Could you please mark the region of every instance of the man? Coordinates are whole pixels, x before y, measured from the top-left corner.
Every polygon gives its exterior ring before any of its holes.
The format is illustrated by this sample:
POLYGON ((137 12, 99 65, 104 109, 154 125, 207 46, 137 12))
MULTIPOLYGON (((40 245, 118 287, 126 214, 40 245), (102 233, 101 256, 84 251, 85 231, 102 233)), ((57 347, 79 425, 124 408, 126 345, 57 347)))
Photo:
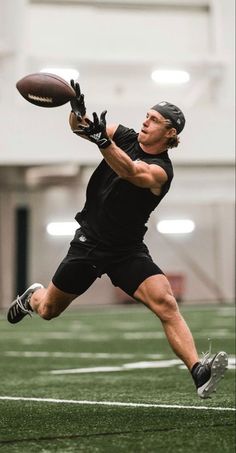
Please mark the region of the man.
POLYGON ((85 292, 98 277, 105 273, 109 276, 113 284, 120 287, 129 295, 142 302, 157 315, 161 322, 167 338, 174 352, 184 362, 191 373, 196 386, 198 395, 202 398, 207 398, 215 389, 227 366, 227 356, 225 352, 219 352, 211 360, 208 353, 200 362, 191 333, 179 310, 168 281, 161 269, 154 263, 143 241, 149 216, 169 190, 173 176, 172 166, 167 149, 178 146, 179 141, 178 134, 183 130, 185 123, 184 115, 179 108, 167 102, 161 102, 149 109, 139 133, 120 125, 106 126, 106 110, 99 117, 93 112, 93 122, 87 118, 84 97, 81 93, 79 84, 71 81, 77 97, 71 103, 70 125, 74 133, 96 144, 99 148, 103 158, 88 183, 85 207, 75 216, 80 225, 75 235, 67 255, 59 266, 48 288, 44 288, 39 284, 33 284, 11 304, 8 313, 8 321, 14 324, 33 311, 43 318, 48 320, 58 316, 79 295, 85 292))

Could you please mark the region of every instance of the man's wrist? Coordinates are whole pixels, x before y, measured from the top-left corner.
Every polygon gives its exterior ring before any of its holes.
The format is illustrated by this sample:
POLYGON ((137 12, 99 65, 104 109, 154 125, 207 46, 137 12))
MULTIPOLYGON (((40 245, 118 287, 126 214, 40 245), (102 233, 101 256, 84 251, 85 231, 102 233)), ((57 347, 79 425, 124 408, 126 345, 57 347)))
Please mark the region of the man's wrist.
POLYGON ((112 143, 111 139, 107 138, 109 139, 105 139, 105 138, 101 140, 97 143, 97 145, 99 148, 100 149, 104 150, 108 148, 112 143))

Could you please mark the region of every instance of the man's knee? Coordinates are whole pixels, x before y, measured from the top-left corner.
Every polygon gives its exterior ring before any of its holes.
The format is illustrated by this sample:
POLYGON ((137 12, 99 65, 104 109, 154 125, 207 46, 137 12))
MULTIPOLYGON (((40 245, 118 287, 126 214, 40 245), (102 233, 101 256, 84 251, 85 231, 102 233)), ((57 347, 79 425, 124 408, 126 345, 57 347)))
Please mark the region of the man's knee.
POLYGON ((172 294, 168 292, 164 292, 166 293, 158 294, 153 298, 152 303, 153 310, 160 319, 162 321, 167 321, 172 318, 176 316, 179 312, 178 306, 176 300, 172 294))
POLYGON ((33 300, 32 308, 37 312, 39 316, 46 320, 50 320, 54 318, 59 316, 70 304, 77 296, 73 294, 63 292, 56 287, 51 282, 49 286, 46 290, 45 288, 43 295, 42 293, 40 298, 37 296, 37 292, 32 296, 33 300))
POLYGON ((38 315, 45 320, 50 320, 54 318, 59 316, 61 312, 57 309, 57 307, 47 303, 43 303, 41 304, 40 304, 37 311, 38 311, 38 315))
POLYGON ((176 316, 179 312, 178 306, 176 301, 174 297, 170 286, 168 281, 165 276, 157 276, 149 278, 141 285, 136 293, 136 297, 140 300, 146 305, 163 321, 167 321, 172 318, 176 316))

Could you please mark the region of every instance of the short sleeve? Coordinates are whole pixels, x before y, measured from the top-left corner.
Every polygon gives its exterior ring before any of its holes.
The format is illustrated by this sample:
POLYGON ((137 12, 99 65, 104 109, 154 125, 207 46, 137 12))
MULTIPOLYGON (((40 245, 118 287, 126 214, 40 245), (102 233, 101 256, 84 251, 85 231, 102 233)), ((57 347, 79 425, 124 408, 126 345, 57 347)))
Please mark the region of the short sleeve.
POLYGON ((117 146, 118 146, 121 148, 129 146, 137 137, 139 135, 134 130, 126 127, 122 125, 119 125, 115 132, 113 136, 113 140, 117 146))
POLYGON ((171 181, 173 178, 173 167, 171 162, 170 159, 164 159, 160 157, 156 157, 151 159, 141 159, 144 161, 149 164, 154 164, 159 166, 164 169, 168 177, 169 178, 167 179, 171 181))

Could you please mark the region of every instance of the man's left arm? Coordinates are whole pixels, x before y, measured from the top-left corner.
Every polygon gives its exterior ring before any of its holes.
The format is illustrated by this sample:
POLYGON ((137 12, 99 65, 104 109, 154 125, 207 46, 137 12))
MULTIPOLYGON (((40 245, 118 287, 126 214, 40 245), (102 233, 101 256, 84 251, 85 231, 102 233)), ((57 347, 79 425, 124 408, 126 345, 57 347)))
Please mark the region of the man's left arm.
POLYGON ((122 178, 139 187, 145 188, 156 189, 160 189, 163 184, 167 181, 168 177, 164 169, 156 164, 149 164, 145 162, 140 160, 134 161, 122 150, 118 147, 112 142, 110 146, 104 150, 100 150, 102 153, 104 158, 110 167, 122 178))

